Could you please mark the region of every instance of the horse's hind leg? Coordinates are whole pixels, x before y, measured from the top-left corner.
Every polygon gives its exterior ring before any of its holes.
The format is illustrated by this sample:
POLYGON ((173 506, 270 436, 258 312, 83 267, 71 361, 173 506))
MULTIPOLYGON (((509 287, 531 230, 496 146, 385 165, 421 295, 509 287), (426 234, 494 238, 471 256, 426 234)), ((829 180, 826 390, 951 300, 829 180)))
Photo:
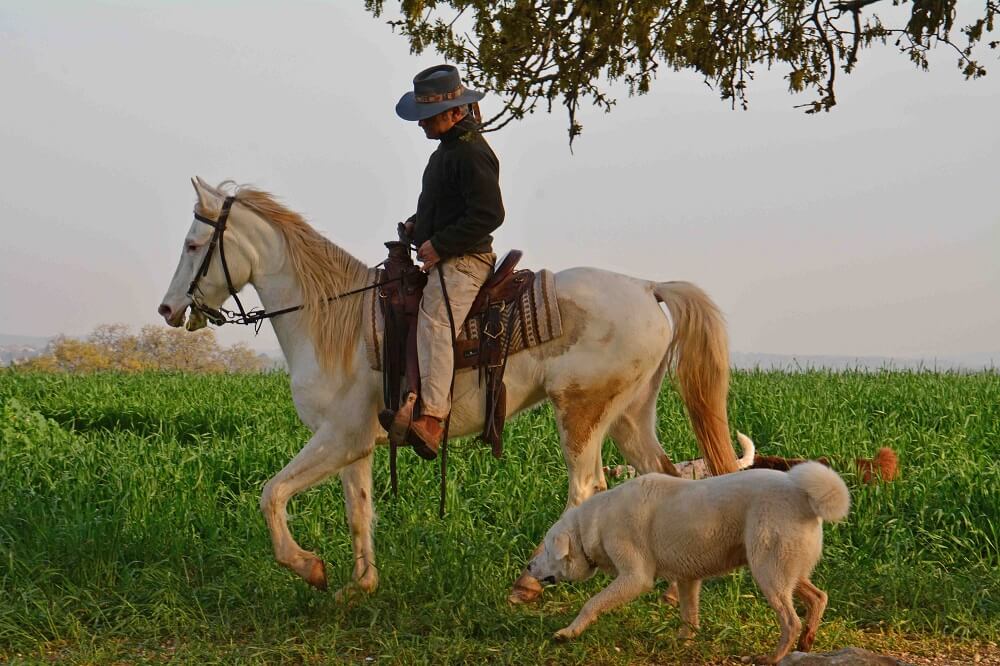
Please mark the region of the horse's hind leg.
MULTIPOLYGON (((597 492, 607 488, 601 462, 601 446, 610 423, 618 417, 623 395, 600 390, 583 391, 575 389, 562 392, 552 391, 551 396, 556 410, 556 419, 568 472, 569 484, 566 509, 575 507, 597 492)), ((514 585, 508 600, 512 603, 526 603, 536 600, 541 594, 541 584, 525 569, 514 585)), ((534 554, 538 553, 543 546, 539 545, 534 554)))
POLYGON ((634 467, 637 473, 661 472, 677 476, 677 471, 658 440, 656 432, 656 407, 660 389, 667 368, 665 359, 650 378, 644 382, 616 420, 611 424, 610 434, 630 465, 634 467))
POLYGON ((337 594, 338 599, 343 599, 358 590, 368 593, 373 592, 378 584, 379 578, 376 566, 372 530, 373 513, 372 494, 372 462, 373 454, 369 453, 355 462, 345 467, 340 474, 344 494, 347 519, 351 532, 354 560, 353 581, 339 590, 337 594))
POLYGON ((371 454, 374 448, 374 437, 360 438, 346 437, 341 433, 336 433, 327 425, 317 430, 303 449, 277 474, 266 484, 261 497, 260 505, 270 532, 276 560, 299 575, 311 585, 320 589, 326 589, 326 575, 323 561, 314 554, 301 548, 295 541, 288 528, 286 509, 288 501, 296 494, 322 482, 345 467, 371 454))
MULTIPOLYGON (((653 472, 659 472, 677 476, 677 470, 659 442, 656 433, 656 407, 660 389, 667 368, 665 359, 654 373, 643 385, 610 428, 610 434, 619 449, 638 474, 653 472)), ((678 605, 680 598, 677 582, 673 580, 662 596, 663 601, 672 605, 678 605)))

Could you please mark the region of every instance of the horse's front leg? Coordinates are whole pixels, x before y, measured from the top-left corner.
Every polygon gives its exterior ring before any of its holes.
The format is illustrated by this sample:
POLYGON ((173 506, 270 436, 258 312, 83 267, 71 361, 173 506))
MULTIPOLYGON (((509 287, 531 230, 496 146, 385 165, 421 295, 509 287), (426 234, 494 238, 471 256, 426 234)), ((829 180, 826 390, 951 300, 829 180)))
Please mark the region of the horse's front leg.
POLYGON ((299 575, 311 585, 319 589, 326 589, 327 584, 324 562, 313 553, 305 550, 297 544, 288 528, 286 509, 288 501, 296 494, 322 482, 345 467, 371 455, 374 447, 374 437, 351 437, 325 424, 317 430, 303 449, 277 474, 265 485, 261 498, 260 505, 270 532, 276 560, 299 575))
POLYGON ((341 470, 340 476, 343 488, 347 518, 351 532, 354 560, 353 581, 336 592, 338 600, 346 600, 354 593, 360 591, 371 594, 376 588, 379 581, 378 571, 376 567, 373 538, 372 464, 373 454, 370 453, 341 470))

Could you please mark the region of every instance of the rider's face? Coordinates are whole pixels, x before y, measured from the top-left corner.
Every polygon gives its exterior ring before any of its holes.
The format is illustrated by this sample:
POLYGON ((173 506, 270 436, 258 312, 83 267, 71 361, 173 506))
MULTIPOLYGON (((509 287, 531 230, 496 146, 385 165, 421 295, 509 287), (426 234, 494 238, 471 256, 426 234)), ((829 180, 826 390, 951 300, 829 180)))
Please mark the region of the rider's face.
POLYGON ((456 123, 464 117, 465 113, 462 107, 454 107, 428 118, 418 121, 418 125, 424 130, 426 138, 431 139, 440 139, 442 135, 452 128, 456 123))

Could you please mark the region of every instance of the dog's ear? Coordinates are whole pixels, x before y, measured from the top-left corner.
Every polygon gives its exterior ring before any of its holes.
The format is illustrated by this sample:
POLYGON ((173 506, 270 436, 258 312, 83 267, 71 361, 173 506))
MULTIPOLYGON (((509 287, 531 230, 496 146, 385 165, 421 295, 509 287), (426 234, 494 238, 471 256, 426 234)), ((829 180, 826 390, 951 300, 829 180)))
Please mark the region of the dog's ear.
POLYGON ((556 536, 553 542, 553 546, 554 550, 553 554, 556 560, 562 560, 568 557, 570 544, 570 536, 568 532, 562 532, 556 536))

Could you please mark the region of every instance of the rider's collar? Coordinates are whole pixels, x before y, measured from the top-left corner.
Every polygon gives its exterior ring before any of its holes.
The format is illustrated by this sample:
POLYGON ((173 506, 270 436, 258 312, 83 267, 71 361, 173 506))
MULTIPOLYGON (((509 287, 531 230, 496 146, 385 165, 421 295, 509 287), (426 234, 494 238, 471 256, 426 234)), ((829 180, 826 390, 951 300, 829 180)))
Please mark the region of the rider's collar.
POLYGON ((471 132, 476 132, 478 129, 478 125, 470 113, 468 114, 441 136, 442 143, 450 143, 460 139, 464 135, 471 132))

